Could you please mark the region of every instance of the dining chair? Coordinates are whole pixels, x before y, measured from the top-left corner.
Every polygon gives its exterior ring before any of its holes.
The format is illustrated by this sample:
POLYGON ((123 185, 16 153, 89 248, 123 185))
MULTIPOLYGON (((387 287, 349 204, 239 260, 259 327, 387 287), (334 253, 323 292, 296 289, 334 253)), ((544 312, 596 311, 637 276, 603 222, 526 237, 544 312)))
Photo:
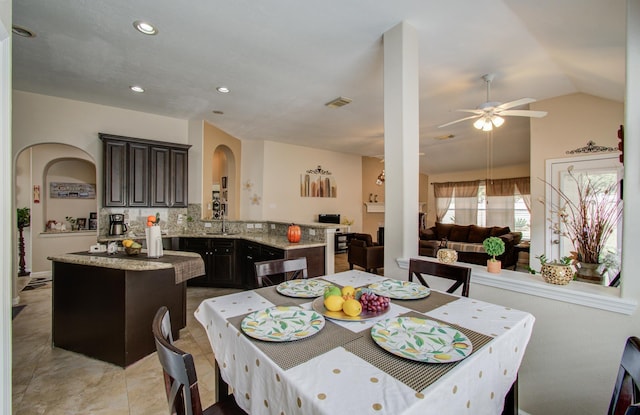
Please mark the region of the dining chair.
POLYGON ((422 274, 430 275, 455 281, 453 285, 446 291, 453 294, 458 288, 462 287, 462 296, 469 297, 469 286, 470 282, 471 268, 448 264, 411 258, 409 265, 409 275, 408 280, 413 281, 414 275, 424 286, 429 287, 422 274))
POLYGON ((640 415, 640 404, 638 405, 632 405, 626 410, 624 415, 640 415))
POLYGON ((300 258, 271 260, 267 261, 256 262, 255 266, 256 282, 258 287, 274 285, 274 281, 270 277, 280 275, 284 275, 283 280, 300 279, 308 279, 307 262, 306 257, 300 257, 300 258))
POLYGON ((640 392, 638 388, 640 384, 640 339, 636 337, 628 337, 622 356, 618 373, 614 387, 611 401, 607 415, 624 415, 631 405, 639 403, 640 399, 640 392))
POLYGON ((233 396, 225 393, 223 399, 211 406, 203 409, 201 404, 196 373, 193 356, 173 345, 168 307, 162 306, 157 312, 153 320, 152 327, 157 352, 163 371, 165 387, 169 408, 169 414, 184 415, 234 415, 247 414, 237 404, 233 396))

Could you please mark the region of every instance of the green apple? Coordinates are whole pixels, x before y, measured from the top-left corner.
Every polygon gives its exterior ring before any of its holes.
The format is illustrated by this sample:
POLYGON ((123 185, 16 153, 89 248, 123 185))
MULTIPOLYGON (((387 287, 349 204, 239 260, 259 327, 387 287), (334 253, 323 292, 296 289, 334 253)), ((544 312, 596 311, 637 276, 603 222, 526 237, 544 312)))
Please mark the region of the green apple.
POLYGON ((332 285, 325 288, 324 297, 325 299, 330 296, 333 295, 342 296, 340 288, 334 285, 332 285))

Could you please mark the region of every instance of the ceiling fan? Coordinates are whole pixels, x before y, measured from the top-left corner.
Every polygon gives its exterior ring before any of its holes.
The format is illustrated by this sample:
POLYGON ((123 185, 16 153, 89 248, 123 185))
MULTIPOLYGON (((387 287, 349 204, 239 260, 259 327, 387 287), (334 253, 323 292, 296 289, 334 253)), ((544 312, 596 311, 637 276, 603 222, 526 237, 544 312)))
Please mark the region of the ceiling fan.
POLYGON ((522 98, 511 102, 503 103, 490 101, 490 85, 494 78, 495 74, 486 74, 481 77, 486 82, 486 93, 487 101, 479 106, 477 109, 458 109, 459 112, 467 112, 475 114, 438 126, 438 128, 444 127, 467 120, 478 118, 473 124, 475 128, 485 131, 491 131, 494 127, 500 127, 504 122, 504 116, 517 116, 541 118, 547 115, 547 111, 520 110, 510 109, 537 101, 532 98, 522 98))

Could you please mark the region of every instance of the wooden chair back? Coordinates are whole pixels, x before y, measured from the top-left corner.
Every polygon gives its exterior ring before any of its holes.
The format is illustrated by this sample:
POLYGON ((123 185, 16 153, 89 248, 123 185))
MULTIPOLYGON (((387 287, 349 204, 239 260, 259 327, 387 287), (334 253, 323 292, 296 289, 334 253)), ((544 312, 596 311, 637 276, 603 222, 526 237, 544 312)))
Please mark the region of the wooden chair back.
POLYGON ((274 285, 274 278, 269 278, 279 275, 283 275, 283 281, 294 279, 304 279, 308 278, 307 263, 306 257, 299 257, 301 258, 284 259, 256 262, 255 266, 256 282, 258 287, 274 285))
POLYGON ((244 410, 238 407, 232 396, 203 410, 200 398, 194 361, 192 355, 179 349, 172 344, 171 325, 168 308, 163 306, 157 311, 152 324, 152 331, 154 336, 158 358, 163 369, 164 380, 169 410, 169 414, 184 415, 230 414, 245 414, 244 410))
POLYGON ((462 287, 461 296, 469 297, 469 289, 471 272, 471 268, 448 264, 411 258, 409 265, 409 281, 413 281, 414 275, 424 286, 429 287, 423 276, 423 274, 449 279, 455 281, 453 285, 446 291, 453 294, 458 288, 462 287))
POLYGON ((624 415, 627 410, 634 404, 639 403, 640 397, 639 384, 640 386, 640 339, 636 337, 628 337, 621 360, 619 371, 616 380, 608 412, 607 415, 624 415))

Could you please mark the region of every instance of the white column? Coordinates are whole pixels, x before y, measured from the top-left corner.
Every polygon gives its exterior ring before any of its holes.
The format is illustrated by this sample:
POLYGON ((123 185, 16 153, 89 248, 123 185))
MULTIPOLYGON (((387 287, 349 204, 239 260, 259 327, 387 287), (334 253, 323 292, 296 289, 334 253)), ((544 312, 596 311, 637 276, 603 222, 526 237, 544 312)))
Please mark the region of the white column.
POLYGON ((12 405, 11 380, 12 357, 11 352, 11 298, 17 295, 15 286, 17 275, 16 268, 17 246, 12 242, 16 240, 16 220, 15 207, 13 201, 13 171, 11 133, 11 41, 10 35, 11 25, 11 2, 0 2, 0 192, 5 196, 0 199, 0 262, 0 367, 1 371, 0 380, 0 413, 10 414, 12 405))
POLYGON ((418 191, 419 169, 418 161, 419 145, 419 83, 418 38, 416 29, 402 21, 384 34, 384 115, 385 137, 385 254, 384 272, 387 276, 407 279, 407 271, 400 269, 396 260, 418 255, 418 191))
POLYGON ((626 57, 626 86, 624 132, 624 174, 623 195, 624 199, 622 257, 622 296, 628 298, 640 298, 640 280, 637 275, 640 268, 640 257, 637 253, 637 245, 640 238, 640 216, 636 215, 640 207, 640 161, 637 156, 640 152, 640 0, 627 0, 627 34, 626 57))

